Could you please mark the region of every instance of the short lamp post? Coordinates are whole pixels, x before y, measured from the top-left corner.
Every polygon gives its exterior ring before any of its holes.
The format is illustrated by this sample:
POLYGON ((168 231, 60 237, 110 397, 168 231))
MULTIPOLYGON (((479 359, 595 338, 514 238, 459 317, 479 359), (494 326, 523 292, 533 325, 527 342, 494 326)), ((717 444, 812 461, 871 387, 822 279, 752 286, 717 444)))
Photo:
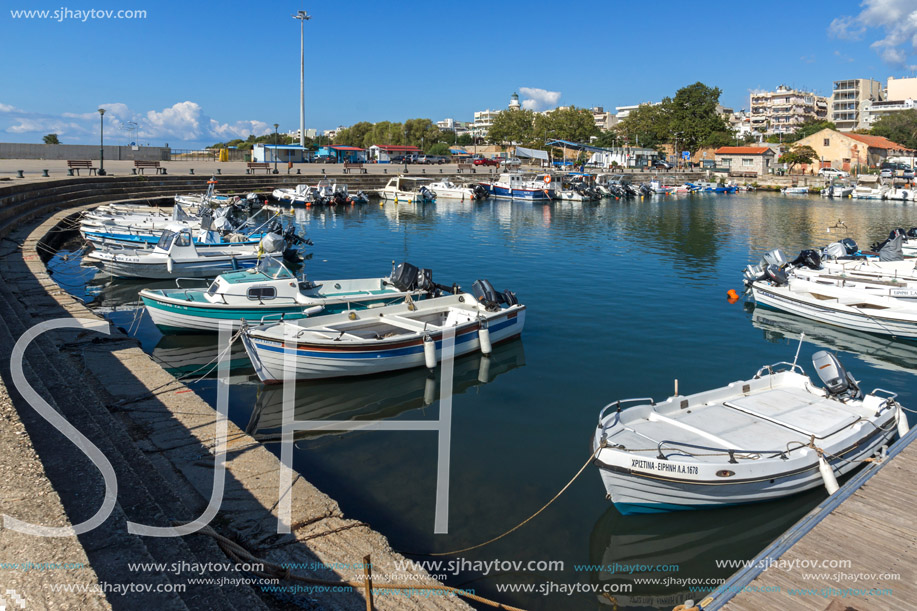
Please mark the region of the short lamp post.
POLYGON ((279 123, 274 124, 275 131, 274 136, 275 136, 274 141, 275 146, 273 152, 274 167, 273 174, 278 174, 277 161, 278 132, 279 123))
POLYGON ((103 117, 105 112, 105 108, 99 108, 98 111, 100 115, 100 167, 96 174, 103 176, 107 174, 104 169, 104 126, 103 117))

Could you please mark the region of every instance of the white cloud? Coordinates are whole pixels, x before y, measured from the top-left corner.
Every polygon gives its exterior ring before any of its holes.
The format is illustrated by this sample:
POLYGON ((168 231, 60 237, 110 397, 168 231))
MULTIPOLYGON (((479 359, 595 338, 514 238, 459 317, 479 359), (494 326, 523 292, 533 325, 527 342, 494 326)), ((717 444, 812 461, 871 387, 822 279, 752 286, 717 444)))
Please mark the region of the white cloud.
MULTIPOLYGON (((271 126, 263 121, 251 120, 222 123, 206 115, 198 103, 185 101, 160 110, 134 111, 122 103, 106 103, 98 105, 105 110, 106 125, 121 130, 129 121, 137 124, 137 137, 143 140, 157 140, 195 142, 204 142, 244 138, 251 134, 262 135, 271 132, 271 126)), ((37 134, 56 133, 70 140, 80 140, 87 136, 98 134, 99 115, 97 111, 81 113, 66 112, 56 115, 27 112, 0 102, 0 130, 16 134, 37 134)))
POLYGON ((882 30, 883 37, 870 45, 887 63, 899 67, 914 68, 907 65, 909 58, 917 52, 917 0, 865 0, 862 4, 863 9, 857 16, 843 16, 833 19, 829 27, 829 34, 838 38, 859 40, 868 28, 882 30))
POLYGON ((561 96, 561 92, 550 91, 538 88, 520 87, 519 90, 523 97, 521 104, 523 108, 537 111, 555 107, 561 96))

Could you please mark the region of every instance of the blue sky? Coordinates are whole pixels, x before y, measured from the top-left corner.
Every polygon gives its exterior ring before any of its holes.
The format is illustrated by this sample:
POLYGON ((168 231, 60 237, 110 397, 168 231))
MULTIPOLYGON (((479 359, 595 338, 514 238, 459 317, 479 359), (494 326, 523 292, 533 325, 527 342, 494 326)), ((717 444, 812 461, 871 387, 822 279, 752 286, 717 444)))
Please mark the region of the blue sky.
POLYGON ((747 107, 750 90, 771 89, 783 83, 830 95, 833 80, 863 77, 881 80, 913 74, 917 20, 917 0, 885 0, 813 2, 576 2, 427 1, 217 2, 62 0, 55 4, 28 0, 6 0, 0 16, 0 141, 39 142, 44 134, 57 131, 65 143, 95 143, 100 105, 107 108, 106 127, 113 143, 129 138, 118 126, 131 119, 139 124, 141 143, 189 147, 272 130, 275 121, 283 132, 299 127, 299 27, 291 14, 305 8, 314 18, 306 24, 306 126, 325 130, 359 121, 401 121, 413 117, 471 119, 475 110, 504 108, 515 90, 535 109, 564 105, 612 107, 658 100, 697 80, 722 89, 721 103, 737 109, 747 107), (143 19, 77 18, 74 12, 90 9, 147 11, 143 19), (12 18, 11 10, 70 10, 65 19, 12 18))

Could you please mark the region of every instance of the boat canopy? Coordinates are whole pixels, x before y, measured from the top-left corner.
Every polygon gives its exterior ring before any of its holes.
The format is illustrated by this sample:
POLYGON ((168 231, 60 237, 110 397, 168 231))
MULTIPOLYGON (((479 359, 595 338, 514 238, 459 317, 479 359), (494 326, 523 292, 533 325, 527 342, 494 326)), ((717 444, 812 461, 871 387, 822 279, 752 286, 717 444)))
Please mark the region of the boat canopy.
POLYGON ((516 157, 523 159, 523 158, 530 159, 539 159, 547 162, 549 160, 547 151, 516 146, 515 153, 516 157))

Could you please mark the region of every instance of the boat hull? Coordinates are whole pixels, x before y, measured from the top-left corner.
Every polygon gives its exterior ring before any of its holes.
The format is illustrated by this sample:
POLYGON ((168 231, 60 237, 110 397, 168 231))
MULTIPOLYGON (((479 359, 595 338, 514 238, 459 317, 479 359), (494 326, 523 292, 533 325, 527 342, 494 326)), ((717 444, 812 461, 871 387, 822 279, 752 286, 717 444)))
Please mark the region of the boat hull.
POLYGON ((539 189, 521 189, 495 185, 487 185, 491 193, 491 197, 503 199, 517 199, 535 201, 549 201, 553 199, 550 191, 539 189))
MULTIPOLYGON (((283 381, 285 354, 290 353, 293 357, 295 379, 313 379, 365 375, 425 366, 423 338, 419 337, 400 343, 379 347, 369 344, 337 350, 324 347, 297 344, 288 344, 261 336, 254 330, 242 335, 242 339, 258 376, 264 383, 279 383, 283 381)), ((495 344, 520 335, 524 326, 525 308, 517 308, 492 316, 488 321, 491 342, 495 344)), ((454 356, 459 356, 480 350, 480 343, 478 334, 479 322, 460 325, 456 328, 454 356)), ((433 336, 436 346, 437 361, 442 360, 442 335, 438 334, 433 336)))
POLYGON ((127 278, 165 279, 184 278, 210 278, 227 272, 254 267, 258 261, 257 255, 220 258, 207 258, 210 260, 187 262, 174 261, 170 270, 165 261, 145 263, 135 260, 129 260, 139 258, 119 255, 113 258, 105 259, 94 257, 90 254, 85 259, 88 263, 97 264, 106 272, 113 276, 127 278))
POLYGON ((871 333, 909 339, 917 339, 917 319, 910 320, 883 315, 877 311, 867 314, 849 307, 838 305, 828 301, 817 301, 804 299, 783 287, 771 287, 756 283, 751 286, 754 300, 760 305, 798 315, 809 319, 844 328, 871 333))
MULTIPOLYGON (((625 469, 613 469, 606 465, 598 463, 602 480, 610 499, 621 513, 625 515, 706 509, 775 500, 825 485, 814 459, 809 468, 797 473, 787 474, 774 473, 773 476, 744 483, 729 484, 713 481, 700 483, 668 480, 656 476, 628 474, 625 469)), ((892 414, 883 425, 891 430, 885 432, 877 431, 850 452, 829 462, 836 476, 841 476, 860 466, 859 462, 873 455, 883 445, 889 442, 895 435, 894 418, 892 414)))

